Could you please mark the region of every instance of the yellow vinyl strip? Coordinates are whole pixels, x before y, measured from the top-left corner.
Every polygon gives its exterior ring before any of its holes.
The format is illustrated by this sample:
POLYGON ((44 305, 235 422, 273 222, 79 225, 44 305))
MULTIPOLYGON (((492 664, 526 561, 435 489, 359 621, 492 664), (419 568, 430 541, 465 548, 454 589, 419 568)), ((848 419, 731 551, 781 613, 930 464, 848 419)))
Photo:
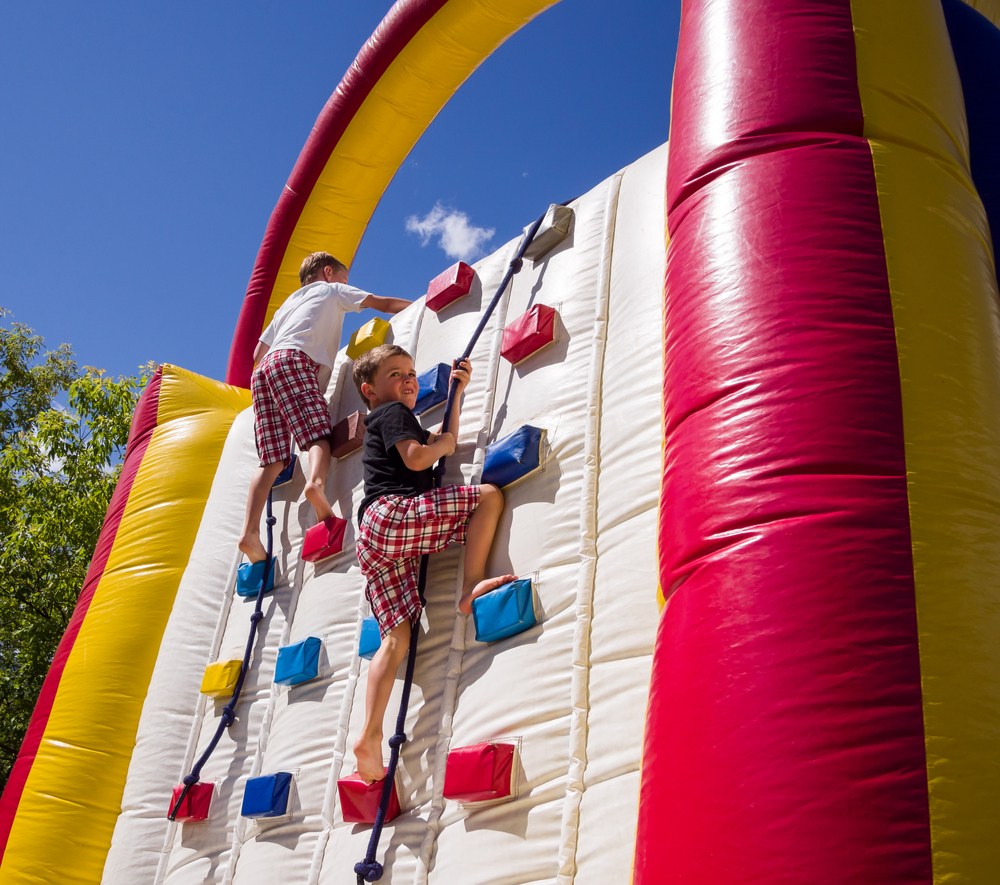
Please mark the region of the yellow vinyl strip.
POLYGON ((7 846, 0 878, 5 885, 52 883, 63 885, 99 884, 121 802, 140 715, 180 578, 188 560, 226 437, 236 415, 250 405, 249 392, 170 366, 163 366, 156 426, 134 481, 107 564, 65 666, 38 753, 25 784, 7 846))
POLYGON ((420 136, 449 99, 480 63, 512 34, 559 0, 451 0, 417 33, 386 70, 351 121, 329 159, 302 212, 280 266, 264 322, 265 328, 282 302, 299 287, 298 270, 303 259, 313 251, 326 250, 350 265, 369 221, 388 184, 420 136))
POLYGON ((967 127, 962 92, 939 0, 853 0, 858 72, 867 138, 872 148, 899 355, 921 668, 934 883, 979 883, 1000 881, 1000 602, 1000 324, 997 287, 986 217, 969 172, 967 127))
POLYGON ((963 0, 966 4, 974 8, 1000 29, 1000 0, 963 0))

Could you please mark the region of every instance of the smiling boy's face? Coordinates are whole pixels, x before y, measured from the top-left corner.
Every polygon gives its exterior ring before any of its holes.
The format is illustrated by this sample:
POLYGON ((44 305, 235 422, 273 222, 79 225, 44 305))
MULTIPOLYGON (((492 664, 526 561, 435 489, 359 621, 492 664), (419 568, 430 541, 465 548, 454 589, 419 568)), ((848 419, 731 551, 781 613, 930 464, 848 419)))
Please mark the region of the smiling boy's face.
POLYGON ((373 401, 372 408, 377 404, 394 401, 399 401, 411 409, 415 406, 419 388, 415 368, 412 360, 407 356, 392 356, 380 365, 371 384, 371 393, 365 393, 373 401))

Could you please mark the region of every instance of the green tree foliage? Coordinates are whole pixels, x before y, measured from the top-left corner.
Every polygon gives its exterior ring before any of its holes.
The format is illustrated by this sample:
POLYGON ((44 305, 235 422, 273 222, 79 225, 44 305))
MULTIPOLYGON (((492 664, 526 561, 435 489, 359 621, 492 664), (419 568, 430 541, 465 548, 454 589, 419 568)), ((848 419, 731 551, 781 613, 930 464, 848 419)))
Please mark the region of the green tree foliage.
POLYGON ((134 407, 153 367, 147 365, 139 375, 114 379, 91 367, 78 368, 69 345, 45 352, 43 339, 24 325, 14 323, 0 330, 0 775, 5 785, 47 671, 80 592, 118 476, 134 407))

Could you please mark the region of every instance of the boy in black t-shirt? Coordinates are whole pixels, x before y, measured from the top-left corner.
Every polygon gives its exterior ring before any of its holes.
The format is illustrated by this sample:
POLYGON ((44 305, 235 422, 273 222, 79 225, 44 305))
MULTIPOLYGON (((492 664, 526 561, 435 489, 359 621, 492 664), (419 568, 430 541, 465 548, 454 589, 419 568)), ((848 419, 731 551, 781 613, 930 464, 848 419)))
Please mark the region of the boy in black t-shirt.
POLYGON ((412 624, 419 618, 421 607, 418 590, 419 556, 441 550, 454 542, 466 545, 464 576, 459 611, 470 614, 473 599, 517 578, 511 575, 485 579, 486 562, 504 502, 502 492, 494 485, 432 487, 432 467, 440 458, 454 453, 459 429, 460 396, 470 380, 471 366, 467 360, 453 367, 452 375, 459 394, 447 429, 435 435, 423 429, 412 411, 419 391, 413 359, 398 345, 382 345, 361 356, 355 363, 353 377, 360 394, 369 406, 363 452, 365 496, 359 509, 358 557, 367 584, 366 593, 384 639, 369 668, 364 728, 354 747, 359 775, 368 783, 385 777, 381 748, 383 719, 397 669, 407 655, 412 624))

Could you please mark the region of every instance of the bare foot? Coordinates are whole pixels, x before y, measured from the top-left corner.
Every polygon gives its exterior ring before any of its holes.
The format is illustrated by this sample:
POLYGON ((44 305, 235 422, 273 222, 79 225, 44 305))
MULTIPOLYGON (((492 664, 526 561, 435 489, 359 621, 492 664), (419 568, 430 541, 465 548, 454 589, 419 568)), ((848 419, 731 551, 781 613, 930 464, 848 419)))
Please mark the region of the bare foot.
POLYGON ((259 534, 245 534, 240 537, 238 544, 239 550, 246 555, 251 563, 255 563, 266 559, 266 550, 260 541, 259 534))
POLYGON ((322 485, 307 481, 305 485, 304 493, 306 498, 313 507, 317 517, 317 522, 322 522, 334 514, 325 494, 325 489, 322 485))
POLYGON ((381 780, 385 777, 385 769, 381 752, 381 736, 376 740, 367 740, 363 736, 356 741, 353 747, 357 763, 357 770, 360 777, 368 784, 381 780))
POLYGON ((458 607, 459 611, 464 614, 471 614, 473 600, 485 594, 517 579, 516 575, 506 575, 483 580, 471 586, 464 587, 458 607))

